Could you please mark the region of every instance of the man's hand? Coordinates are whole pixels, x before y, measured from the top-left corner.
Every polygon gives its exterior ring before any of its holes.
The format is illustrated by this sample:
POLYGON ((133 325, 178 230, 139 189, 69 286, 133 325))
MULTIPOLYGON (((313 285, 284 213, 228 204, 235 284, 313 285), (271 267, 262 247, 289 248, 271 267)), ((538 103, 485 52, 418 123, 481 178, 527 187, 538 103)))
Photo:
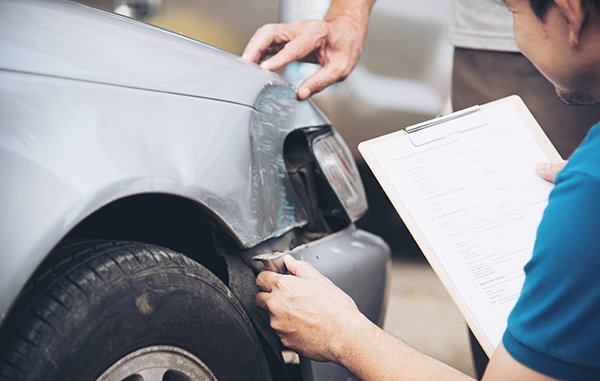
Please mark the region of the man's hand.
POLYGON ((257 278, 257 284, 262 291, 256 296, 256 304, 269 313, 271 326, 279 336, 284 345, 302 355, 318 361, 332 361, 347 368, 358 378, 365 381, 376 380, 408 379, 421 380, 473 380, 459 372, 416 351, 378 327, 361 314, 352 299, 306 262, 295 260, 289 255, 284 258, 287 269, 294 275, 284 275, 269 271, 262 271, 257 278))
POLYGON ((322 275, 307 262, 298 261, 288 255, 284 259, 288 271, 295 275, 284 275, 264 270, 258 276, 256 282, 261 291, 256 297, 256 304, 269 313, 271 326, 279 336, 283 344, 303 355, 318 361, 333 361, 339 363, 339 357, 347 345, 341 339, 352 337, 361 325, 372 325, 360 312, 352 299, 329 280, 322 275))
POLYGON ((313 20, 299 20, 289 24, 272 24, 266 25, 259 29, 250 40, 243 53, 242 57, 257 64, 268 55, 274 55, 260 66, 269 70, 276 70, 294 61, 310 62, 319 64, 323 67, 301 84, 298 90, 298 98, 302 100, 322 90, 328 86, 347 77, 355 66, 360 56, 368 24, 368 17, 374 0, 334 1, 327 15, 323 21, 313 20))
POLYGON ((539 176, 546 180, 550 182, 554 182, 556 176, 566 165, 569 161, 564 161, 557 163, 553 164, 545 163, 538 163, 535 169, 539 176))

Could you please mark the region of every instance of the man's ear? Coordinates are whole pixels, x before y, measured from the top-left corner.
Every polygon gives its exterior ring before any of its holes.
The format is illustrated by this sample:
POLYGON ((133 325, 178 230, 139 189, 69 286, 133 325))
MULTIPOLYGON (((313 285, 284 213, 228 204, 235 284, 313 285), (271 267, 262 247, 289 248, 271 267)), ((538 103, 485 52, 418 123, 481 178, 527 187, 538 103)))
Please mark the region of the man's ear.
POLYGON ((576 48, 579 44, 582 29, 588 17, 588 10, 586 6, 582 4, 584 0, 554 0, 555 3, 560 10, 567 23, 569 34, 569 43, 571 47, 576 48))

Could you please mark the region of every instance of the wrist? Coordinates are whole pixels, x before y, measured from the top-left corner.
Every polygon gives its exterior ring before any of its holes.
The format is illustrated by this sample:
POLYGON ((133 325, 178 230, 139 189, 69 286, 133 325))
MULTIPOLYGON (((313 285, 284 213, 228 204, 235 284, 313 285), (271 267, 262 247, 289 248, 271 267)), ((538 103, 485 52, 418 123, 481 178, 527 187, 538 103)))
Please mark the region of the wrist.
POLYGON ((366 35, 371 9, 374 3, 374 0, 357 0, 348 5, 349 1, 332 1, 329 10, 323 20, 327 22, 342 22, 348 25, 362 38, 366 35))
POLYGON ((333 335, 335 335, 335 340, 331 340, 330 351, 330 361, 346 367, 352 362, 354 357, 364 349, 361 346, 371 341, 373 337, 377 337, 378 331, 382 331, 378 326, 373 323, 360 312, 349 320, 342 323, 333 335))

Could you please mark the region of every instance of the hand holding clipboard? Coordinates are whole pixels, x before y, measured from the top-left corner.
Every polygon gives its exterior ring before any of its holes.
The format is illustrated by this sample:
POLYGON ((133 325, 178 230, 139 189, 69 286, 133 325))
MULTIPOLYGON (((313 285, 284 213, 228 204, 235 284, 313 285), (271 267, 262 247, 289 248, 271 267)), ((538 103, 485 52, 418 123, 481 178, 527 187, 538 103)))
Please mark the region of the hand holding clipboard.
POLYGON ((531 257, 536 230, 547 202, 552 185, 539 177, 534 170, 537 162, 561 162, 561 158, 519 97, 512 96, 481 106, 477 106, 410 127, 397 132, 361 143, 358 148, 436 273, 458 306, 475 335, 486 352, 490 356, 500 342, 506 326, 506 320, 519 295, 524 278, 523 267, 531 257))

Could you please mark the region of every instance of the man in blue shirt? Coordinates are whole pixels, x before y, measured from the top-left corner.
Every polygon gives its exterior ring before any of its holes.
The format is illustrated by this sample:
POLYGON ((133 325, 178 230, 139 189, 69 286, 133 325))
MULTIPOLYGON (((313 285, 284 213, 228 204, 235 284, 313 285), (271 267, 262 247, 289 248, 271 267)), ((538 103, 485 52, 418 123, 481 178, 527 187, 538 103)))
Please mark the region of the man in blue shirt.
MULTIPOLYGON (((600 267, 600 241, 596 236, 600 229, 600 126, 597 125, 563 170, 556 177, 556 184, 540 225, 532 259, 526 266, 526 278, 522 293, 510 316, 502 344, 496 350, 484 375, 484 380, 581 380, 600 379, 600 277, 595 273, 600 267)), ((256 303, 269 312, 272 326, 285 345, 313 359, 333 361, 344 366, 362 380, 412 379, 469 379, 469 377, 415 350, 377 327, 360 313, 351 299, 308 264, 287 256, 285 265, 294 276, 263 272, 256 279, 262 292, 257 295, 256 303)), ((600 0, 505 0, 514 17, 514 31, 518 47, 554 85, 561 99, 570 105, 600 103, 600 0)), ((323 65, 322 72, 299 88, 299 95, 302 99, 347 75, 360 53, 372 0, 333 0, 329 19, 322 22, 298 22, 295 27, 270 26, 258 33, 248 46, 244 57, 257 62, 265 54, 282 50, 264 65, 268 68, 310 55, 323 65)), ((539 165, 537 169, 542 177, 552 180, 561 165, 539 165)))

